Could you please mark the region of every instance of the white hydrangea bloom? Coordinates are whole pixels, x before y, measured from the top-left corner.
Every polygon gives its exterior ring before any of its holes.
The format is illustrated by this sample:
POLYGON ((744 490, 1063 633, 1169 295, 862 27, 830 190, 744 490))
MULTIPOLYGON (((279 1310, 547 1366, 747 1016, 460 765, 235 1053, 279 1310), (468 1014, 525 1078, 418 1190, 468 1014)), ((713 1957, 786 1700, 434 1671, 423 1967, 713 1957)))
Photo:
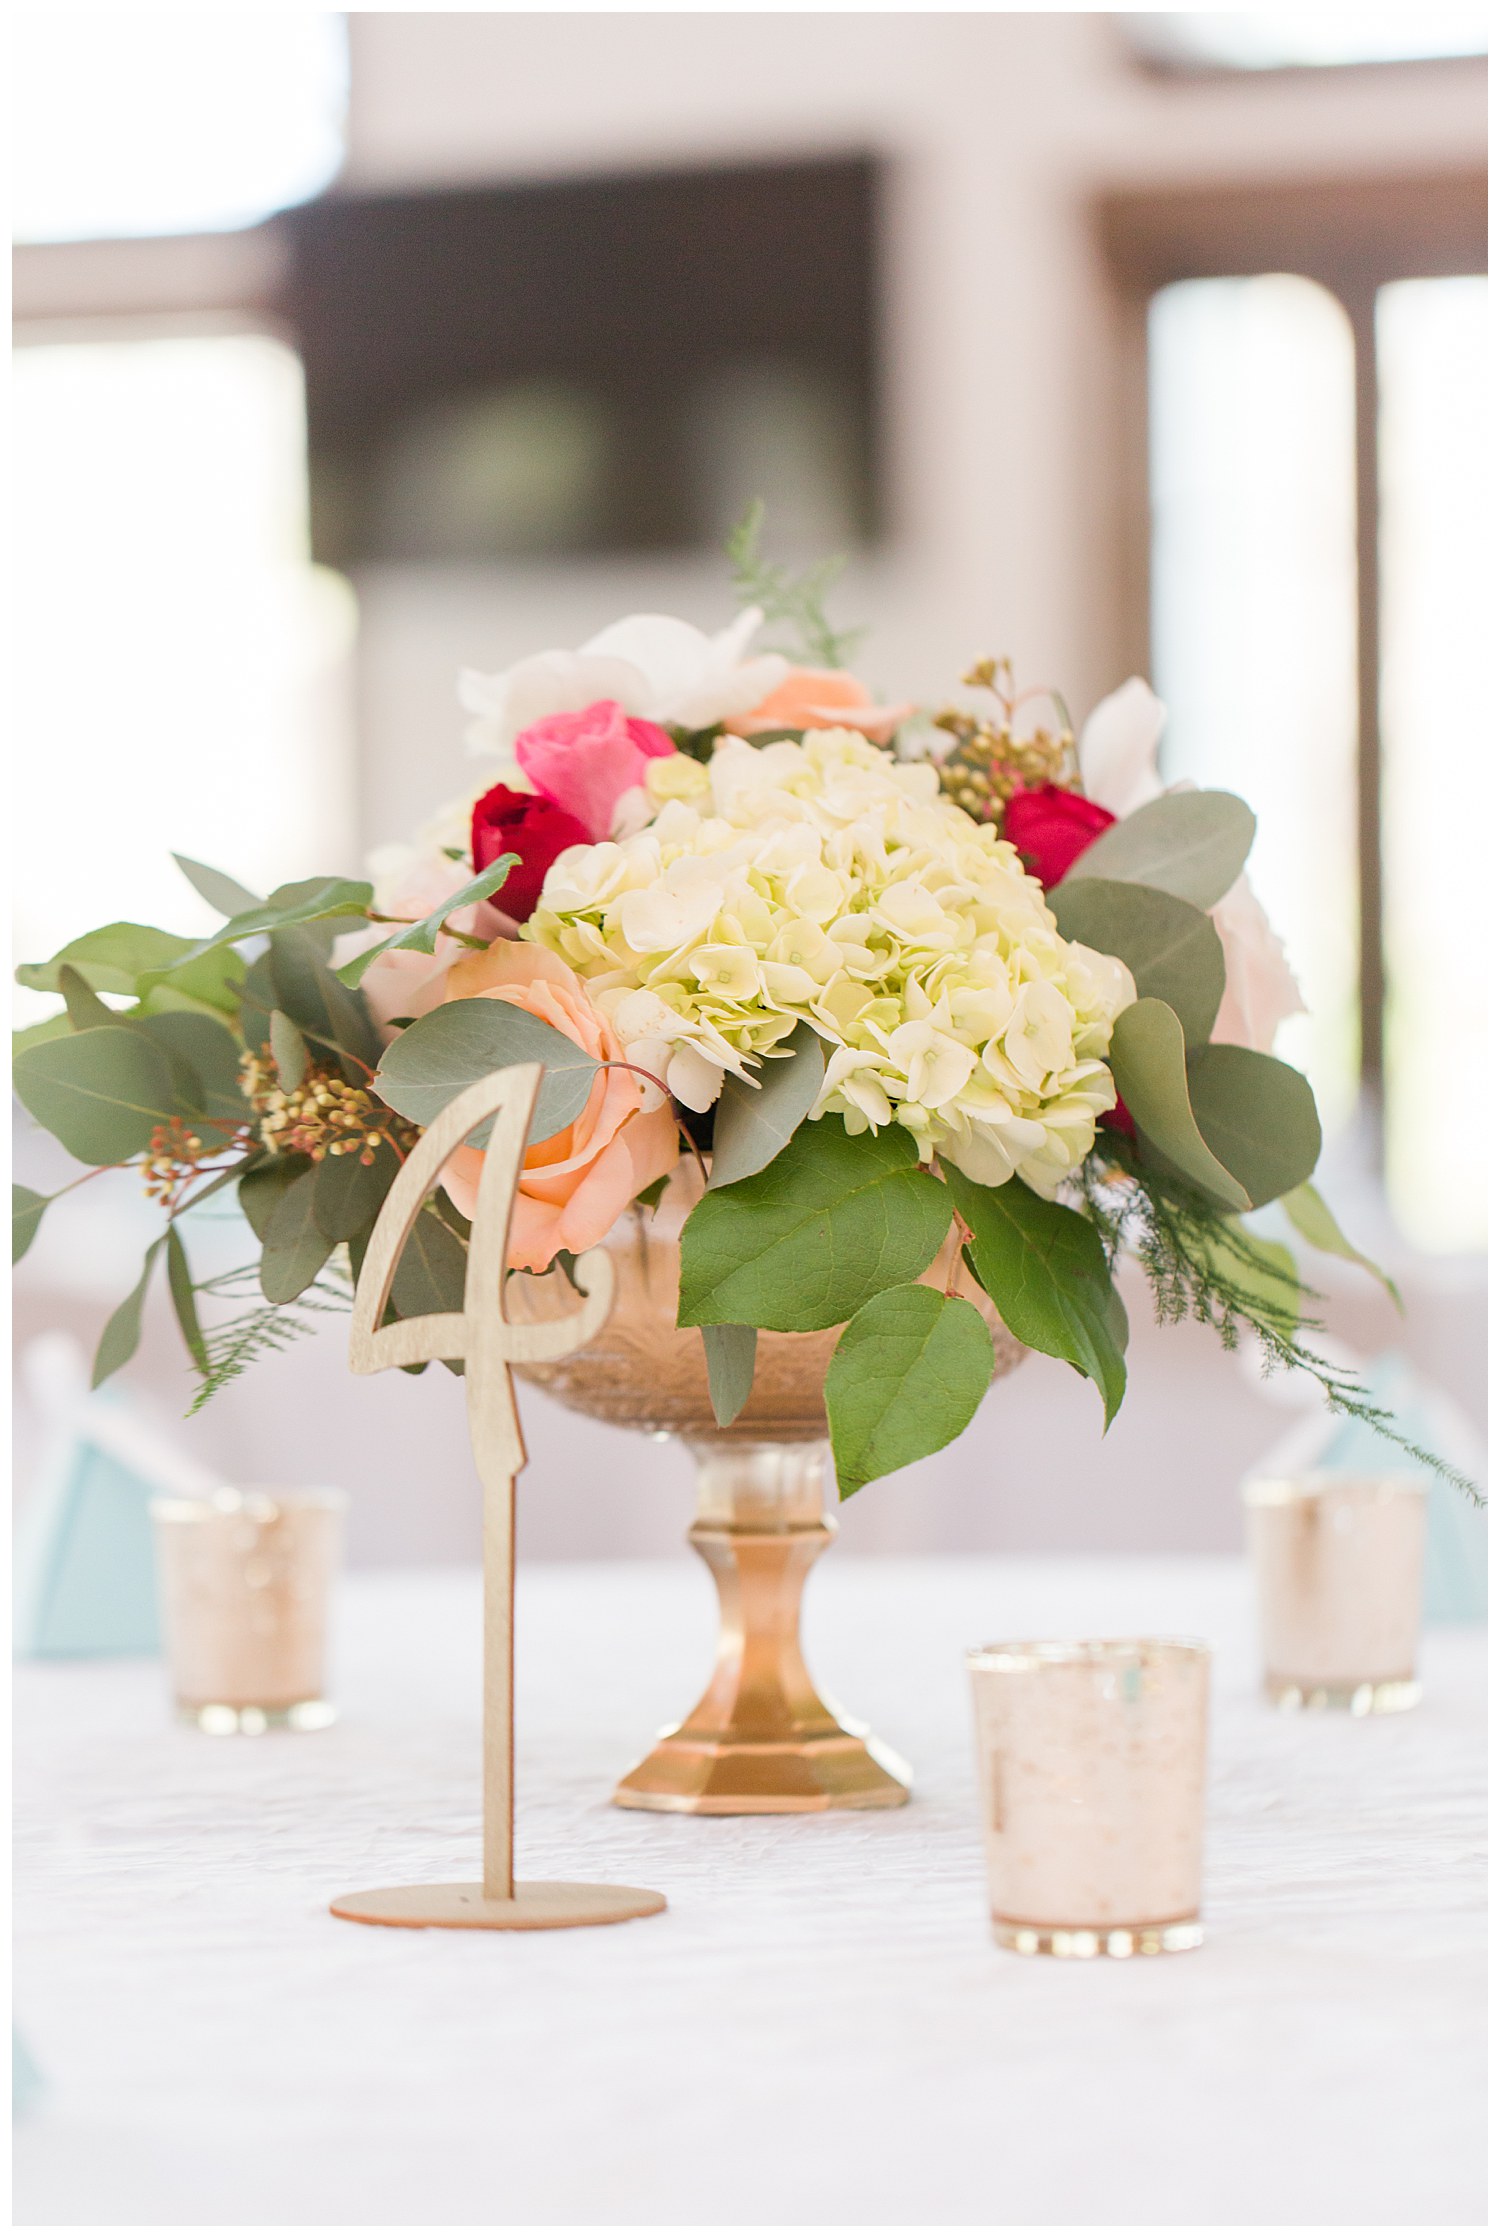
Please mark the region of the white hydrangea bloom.
POLYGON ((759 1060, 805 1019, 830 1046, 826 1080, 813 1116, 836 1111, 853 1133, 897 1123, 911 1131, 924 1158, 938 1152, 983 1184, 1020 1176, 1049 1197, 1091 1146, 1097 1119, 1116 1099, 1106 1059, 1114 1019, 1135 997, 1124 965, 1064 939, 1012 846, 944 800, 930 763, 897 764, 854 731, 816 731, 760 749, 732 739, 719 745, 705 774, 631 837, 566 851, 552 867, 527 932, 582 974, 634 1061, 655 1073, 690 1107, 708 1109, 729 1069, 753 1081, 759 1060))

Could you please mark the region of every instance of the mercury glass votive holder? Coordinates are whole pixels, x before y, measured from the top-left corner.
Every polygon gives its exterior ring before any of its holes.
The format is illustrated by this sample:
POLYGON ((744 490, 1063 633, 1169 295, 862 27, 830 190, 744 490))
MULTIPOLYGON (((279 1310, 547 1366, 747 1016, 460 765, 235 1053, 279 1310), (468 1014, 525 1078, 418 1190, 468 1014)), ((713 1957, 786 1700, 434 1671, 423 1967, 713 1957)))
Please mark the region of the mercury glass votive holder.
POLYGON ((1421 1698, 1416 1666, 1421 1617, 1426 1523, 1426 1481, 1414 1473, 1367 1474, 1314 1473, 1249 1479, 1242 1489, 1256 1581, 1265 1690, 1275 1706, 1287 1710, 1332 1709, 1363 1716, 1409 1709, 1421 1698))
POLYGON ((340 1560, 347 1498, 337 1490, 258 1487, 219 1490, 201 1497, 162 1497, 151 1502, 167 1657, 179 1717, 211 1734, 260 1734, 275 1726, 308 1731, 328 1725, 337 1715, 325 1691, 330 1588, 340 1560))
POLYGON ((992 1924, 997 1943, 1020 1954, 1079 1958, 1159 1955, 1196 1948, 1204 1938, 1199 1918, 1210 1660, 1207 1646, 1187 1639, 1143 1639, 1006 1642, 970 1651, 992 1924))

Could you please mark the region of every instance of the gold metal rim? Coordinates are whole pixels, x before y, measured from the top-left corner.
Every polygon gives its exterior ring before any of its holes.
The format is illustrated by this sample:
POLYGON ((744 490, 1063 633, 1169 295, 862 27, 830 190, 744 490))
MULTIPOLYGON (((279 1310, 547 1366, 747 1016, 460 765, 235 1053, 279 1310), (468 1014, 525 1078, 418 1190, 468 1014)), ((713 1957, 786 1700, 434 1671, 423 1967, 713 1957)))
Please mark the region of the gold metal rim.
POLYGON ((1153 1663, 1208 1662, 1213 1652, 1208 1642, 1185 1636, 1147 1636, 1135 1638, 1087 1638, 1067 1640, 1030 1640, 994 1643, 966 1650, 965 1660, 969 1670, 1011 1673, 1030 1672, 1049 1667, 1068 1666, 1103 1668, 1122 1662, 1153 1663))
POLYGON ((1169 1955, 1199 1948, 1205 1939, 1202 1924, 1196 1916, 1165 1922, 1113 1927, 1069 1927, 1029 1925, 996 1917, 991 1920, 994 1937, 1000 1947, 1022 1956, 1046 1956, 1065 1959, 1124 1958, 1169 1955))
POLYGON ((1428 1480, 1414 1472, 1395 1471, 1370 1473, 1315 1470, 1291 1476, 1246 1479, 1241 1487, 1242 1502, 1248 1508, 1288 1506, 1340 1497, 1368 1497, 1378 1502, 1404 1497, 1428 1498, 1428 1480))

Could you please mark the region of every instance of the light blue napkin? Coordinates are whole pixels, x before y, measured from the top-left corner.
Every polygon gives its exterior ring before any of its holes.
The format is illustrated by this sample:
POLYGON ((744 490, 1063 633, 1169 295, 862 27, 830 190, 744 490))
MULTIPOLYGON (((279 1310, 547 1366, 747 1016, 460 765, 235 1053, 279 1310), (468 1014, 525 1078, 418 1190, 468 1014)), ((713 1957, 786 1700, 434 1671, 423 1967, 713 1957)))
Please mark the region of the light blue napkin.
POLYGON ((42 2078, 13 2022, 12 2089, 13 2119, 23 2115, 42 2088, 42 2078))
POLYGON ((156 1653, 160 1643, 150 1501, 164 1491, 201 1490, 213 1481, 140 1416, 127 1394, 88 1392, 83 1357, 70 1338, 55 1336, 35 1340, 22 1363, 26 1392, 44 1420, 46 1450, 35 1485, 22 1510, 15 1551, 15 1654, 33 1657, 124 1656, 156 1653))
MULTIPOLYGON (((1423 1471, 1428 1485, 1428 1529, 1424 1613, 1431 1623, 1483 1623, 1487 1615, 1487 1511, 1435 1473, 1423 1471)), ((1450 1400, 1419 1376, 1400 1353, 1392 1351, 1377 1358, 1365 1373, 1373 1403, 1389 1412, 1399 1433, 1472 1477, 1481 1466, 1477 1439, 1450 1400)), ((1319 1464, 1336 1470, 1372 1471, 1420 1466, 1398 1452, 1374 1428, 1358 1420, 1342 1419, 1334 1427, 1319 1464)))

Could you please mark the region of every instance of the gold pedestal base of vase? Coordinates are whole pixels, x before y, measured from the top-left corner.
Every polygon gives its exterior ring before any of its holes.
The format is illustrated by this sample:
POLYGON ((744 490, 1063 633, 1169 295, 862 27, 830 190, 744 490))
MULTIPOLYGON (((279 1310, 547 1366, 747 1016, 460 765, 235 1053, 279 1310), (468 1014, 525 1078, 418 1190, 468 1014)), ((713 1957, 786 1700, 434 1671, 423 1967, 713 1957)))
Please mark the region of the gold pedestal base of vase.
POLYGON ((823 1448, 820 1442, 775 1443, 720 1439, 689 1441, 699 1469, 699 1510, 687 1537, 715 1577, 722 1623, 716 1668, 701 1702, 618 1785, 613 1800, 623 1807, 704 1815, 770 1814, 897 1806, 908 1800, 909 1769, 858 1726, 842 1720, 820 1696, 807 1670, 800 1642, 800 1603, 807 1573, 836 1533, 823 1504, 823 1448))
MULTIPOLYGON (((823 1494, 827 1431, 823 1394, 825 1372, 841 1331, 760 1332, 752 1393, 729 1433, 716 1428, 699 1330, 677 1327, 680 1234, 703 1184, 687 1162, 675 1171, 654 1214, 633 1206, 604 1240, 616 1273, 616 1311, 595 1343, 554 1363, 516 1364, 516 1374, 585 1415, 687 1443, 698 1465, 698 1504, 689 1539, 714 1576, 720 1599, 721 1631, 714 1676, 698 1705, 620 1782, 613 1800, 623 1807, 701 1815, 775 1814, 894 1806, 907 1801, 909 1773, 904 1764, 823 1700, 806 1669, 798 1636, 802 1590, 810 1568, 837 1532, 823 1494)), ((545 1319, 571 1308, 565 1276, 514 1276, 506 1291, 511 1320, 545 1319)), ((1016 1366, 1025 1353, 960 1266, 959 1289, 983 1313, 991 1329, 997 1377, 1016 1366)), ((949 1255, 923 1279, 945 1286, 949 1255)))

